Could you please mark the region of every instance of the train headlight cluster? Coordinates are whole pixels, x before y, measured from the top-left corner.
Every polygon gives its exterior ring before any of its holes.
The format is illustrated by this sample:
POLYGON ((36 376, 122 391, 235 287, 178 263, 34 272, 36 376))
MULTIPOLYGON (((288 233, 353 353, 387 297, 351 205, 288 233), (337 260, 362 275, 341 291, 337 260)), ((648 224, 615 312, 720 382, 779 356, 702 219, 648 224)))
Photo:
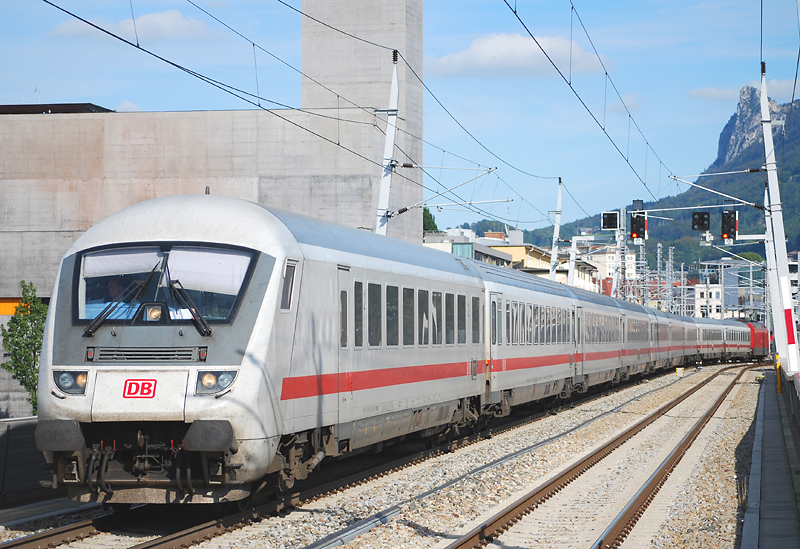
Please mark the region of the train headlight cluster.
POLYGON ((62 391, 69 394, 84 394, 87 380, 87 371, 54 371, 53 375, 56 386, 62 391))
POLYGON ((226 389, 232 384, 238 372, 232 371, 199 371, 197 379, 196 394, 201 395, 205 395, 218 393, 226 389))

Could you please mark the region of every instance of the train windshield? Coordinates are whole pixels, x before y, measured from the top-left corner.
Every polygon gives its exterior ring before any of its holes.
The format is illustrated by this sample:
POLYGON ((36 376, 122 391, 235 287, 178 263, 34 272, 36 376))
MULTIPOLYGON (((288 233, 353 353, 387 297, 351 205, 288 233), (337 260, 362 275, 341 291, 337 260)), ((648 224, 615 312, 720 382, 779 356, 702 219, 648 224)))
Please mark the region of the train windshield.
POLYGON ((229 319, 234 311, 246 279, 254 254, 248 251, 204 246, 163 246, 114 248, 83 254, 77 290, 78 298, 78 319, 92 320, 103 314, 108 314, 108 320, 134 319, 142 303, 165 303, 171 320, 192 320, 190 307, 206 320, 219 321, 229 319))

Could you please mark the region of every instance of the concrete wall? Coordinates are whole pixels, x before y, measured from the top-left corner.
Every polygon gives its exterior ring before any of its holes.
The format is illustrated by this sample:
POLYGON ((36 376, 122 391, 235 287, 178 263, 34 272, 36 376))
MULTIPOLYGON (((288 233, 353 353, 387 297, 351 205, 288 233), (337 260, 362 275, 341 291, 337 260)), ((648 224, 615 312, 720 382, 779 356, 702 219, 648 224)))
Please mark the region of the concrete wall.
MULTIPOLYGON (((423 105, 423 86, 411 69, 422 79, 423 51, 422 0, 383 1, 365 0, 302 0, 303 11, 315 19, 326 22, 330 27, 308 18, 302 18, 302 71, 339 94, 304 80, 301 103, 303 108, 324 109, 330 115, 355 103, 370 113, 375 109, 387 109, 389 101, 394 48, 402 55, 397 64, 399 88, 398 121, 395 158, 399 163, 410 162, 422 165, 423 105), (354 39, 329 27, 349 33, 385 48, 354 39)), ((389 209, 396 212, 400 207, 414 205, 422 200, 422 187, 401 179, 408 176, 421 185, 422 179, 418 170, 398 168, 394 177, 389 209)), ((421 244, 422 210, 417 209, 390 220, 389 233, 421 244)), ((371 207, 375 212, 378 197, 376 188, 373 193, 371 207)), ((381 115, 379 126, 385 128, 385 115, 381 115)), ((379 160, 382 156, 382 148, 375 151, 379 160)), ((365 226, 374 227, 374 221, 365 226)), ((373 185, 381 183, 378 178, 373 185)))
MULTIPOLYGON (((302 105, 310 110, 130 113, 1 115, 0 120, 0 244, 4 256, 0 268, 0 297, 19 297, 19 280, 34 281, 40 297, 50 296, 58 262, 71 243, 94 223, 123 208, 148 199, 171 194, 202 193, 207 185, 213 194, 233 196, 351 226, 374 228, 384 142, 385 116, 376 116, 372 108, 387 108, 392 70, 392 53, 346 37, 304 18, 302 31, 303 71, 364 109, 351 106, 305 78, 302 85, 302 105), (300 128, 311 130, 328 141, 300 128)), ((385 0, 381 2, 305 0, 303 9, 356 35, 398 48, 418 72, 422 65, 422 0, 385 0)), ((401 63, 397 161, 422 163, 422 86, 401 63)), ((417 203, 423 198, 419 170, 402 170, 394 176, 390 210, 417 203)), ((421 243, 423 214, 417 208, 389 222, 388 236, 421 243)))

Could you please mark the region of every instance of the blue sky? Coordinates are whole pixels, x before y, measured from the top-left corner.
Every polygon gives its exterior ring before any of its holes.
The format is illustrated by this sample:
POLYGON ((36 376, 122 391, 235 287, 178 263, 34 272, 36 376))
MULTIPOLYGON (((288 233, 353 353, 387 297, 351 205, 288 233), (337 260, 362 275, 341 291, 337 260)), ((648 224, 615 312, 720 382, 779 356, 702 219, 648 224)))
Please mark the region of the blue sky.
MULTIPOLYGON (((572 84, 656 197, 667 196, 679 190, 666 176, 698 174, 716 158, 719 133, 736 108, 740 87, 760 80, 761 4, 755 1, 648 0, 604 2, 572 1, 607 71, 649 146, 633 127, 628 140, 629 120, 567 0, 511 1, 521 18, 563 72, 568 73, 572 49, 572 84)), ((427 85, 468 130, 502 159, 525 172, 548 177, 560 176, 585 211, 592 213, 651 197, 640 181, 558 74, 544 59, 504 1, 437 0, 424 3, 424 77, 427 85)), ((0 3, 0 47, 5 54, 0 65, 0 103, 90 102, 118 110, 150 110, 241 109, 248 105, 76 22, 44 2, 34 1, 0 3)), ((424 108, 426 141, 424 165, 474 169, 430 171, 446 187, 475 176, 475 165, 498 167, 497 172, 464 186, 460 194, 480 201, 513 198, 513 202, 481 206, 527 230, 548 225, 541 212, 555 210, 557 183, 552 179, 532 178, 501 163, 468 137, 427 95, 424 108)), ((159 54, 226 83, 255 91, 252 47, 185 1, 132 1, 140 43, 159 54)), ((300 66, 300 16, 274 0, 247 1, 197 0, 197 3, 252 40, 295 66, 300 66)), ((769 95, 780 103, 790 101, 800 40, 796 0, 764 1, 763 55, 767 65, 769 95)), ((134 40, 130 3, 64 0, 55 3, 134 40)), ((296 74, 265 55, 258 54, 260 95, 298 107, 301 82, 296 74)), ((433 210, 440 228, 478 220, 484 216, 459 209, 433 210)), ((563 209, 565 221, 585 216, 580 207, 565 194, 563 209)))

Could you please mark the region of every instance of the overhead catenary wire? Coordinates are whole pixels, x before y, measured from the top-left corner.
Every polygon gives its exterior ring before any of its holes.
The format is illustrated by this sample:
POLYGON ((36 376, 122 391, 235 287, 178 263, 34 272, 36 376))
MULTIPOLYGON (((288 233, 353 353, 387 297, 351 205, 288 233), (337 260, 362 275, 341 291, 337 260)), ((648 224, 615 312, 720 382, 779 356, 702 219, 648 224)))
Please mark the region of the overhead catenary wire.
MULTIPOLYGON (((281 63, 295 71, 303 77, 320 86, 340 98, 356 108, 372 114, 368 109, 357 104, 302 71, 256 43, 249 38, 226 23, 208 11, 191 0, 187 0, 187 2, 195 7, 243 39, 253 44, 253 47, 259 49, 281 63)), ((303 12, 283 1, 279 0, 280 3, 303 16, 308 18, 330 29, 343 34, 349 37, 382 49, 391 51, 395 51, 393 48, 367 40, 337 28, 303 12)), ((466 161, 473 162, 473 161, 439 147, 402 128, 396 128, 401 132, 411 137, 419 140, 442 151, 455 157, 466 161)), ((473 213, 477 213, 488 216, 486 217, 494 218, 495 216, 489 212, 479 209, 473 213)), ((439 185, 439 181, 423 170, 424 173, 439 185)), ((419 78, 407 62, 403 57, 403 62, 410 68, 417 78, 419 78)), ((397 147, 408 159, 413 161, 410 155, 409 155, 397 147)), ((274 104, 288 108, 293 108, 291 107, 270 101, 274 104)), ((319 115, 319 113, 315 113, 301 109, 296 109, 304 112, 308 112, 319 115)), ((364 123, 359 121, 349 121, 351 122, 364 123)), ((339 120, 339 117, 329 117, 339 120)), ((383 130, 378 129, 384 134, 383 130)), ((534 174, 526 174, 530 176, 534 174)), ((526 203, 531 204, 527 200, 526 203)))
MULTIPOLYGON (((615 149, 628 165, 630 169, 659 207, 663 208, 659 200, 653 193, 646 182, 634 167, 627 155, 621 149, 598 119, 572 84, 534 35, 520 15, 511 5, 508 0, 503 0, 520 24, 569 88, 615 149)), ((613 81, 609 75, 608 71, 591 39, 576 8, 575 14, 589 41, 602 67, 607 78, 629 117, 629 123, 632 123, 643 139, 646 145, 662 165, 666 166, 647 140, 636 122, 613 81)), ((689 237, 674 220, 669 218, 675 226, 685 237, 689 237)), ((574 9, 574 4, 570 1, 571 5, 574 9)))
MULTIPOLYGON (((420 76, 413 66, 405 58, 402 53, 398 51, 398 56, 404 63, 414 77, 420 82, 423 87, 434 100, 455 123, 477 144, 493 157, 508 167, 524 175, 539 179, 554 180, 558 179, 558 176, 544 176, 531 173, 512 164, 498 155, 490 149, 461 123, 433 92, 420 76)), ((376 47, 387 49, 393 49, 389 47, 363 38, 338 28, 310 15, 299 9, 292 6, 283 0, 277 0, 278 2, 305 17, 336 32, 376 47)), ((571 198, 585 214, 589 215, 586 211, 570 193, 571 198)))
MULTIPOLYGON (((85 19, 58 5, 49 0, 41 0, 47 4, 84 23, 114 38, 186 73, 250 104, 282 120, 287 123, 346 151, 372 164, 382 168, 382 164, 321 134, 271 110, 267 109, 263 106, 258 104, 248 97, 254 97, 253 94, 229 85, 225 84, 179 64, 133 43, 126 39, 85 19)), ((428 190, 424 185, 400 174, 396 174, 401 178, 428 190)), ((270 100, 264 100, 274 104, 284 105, 270 100)))

